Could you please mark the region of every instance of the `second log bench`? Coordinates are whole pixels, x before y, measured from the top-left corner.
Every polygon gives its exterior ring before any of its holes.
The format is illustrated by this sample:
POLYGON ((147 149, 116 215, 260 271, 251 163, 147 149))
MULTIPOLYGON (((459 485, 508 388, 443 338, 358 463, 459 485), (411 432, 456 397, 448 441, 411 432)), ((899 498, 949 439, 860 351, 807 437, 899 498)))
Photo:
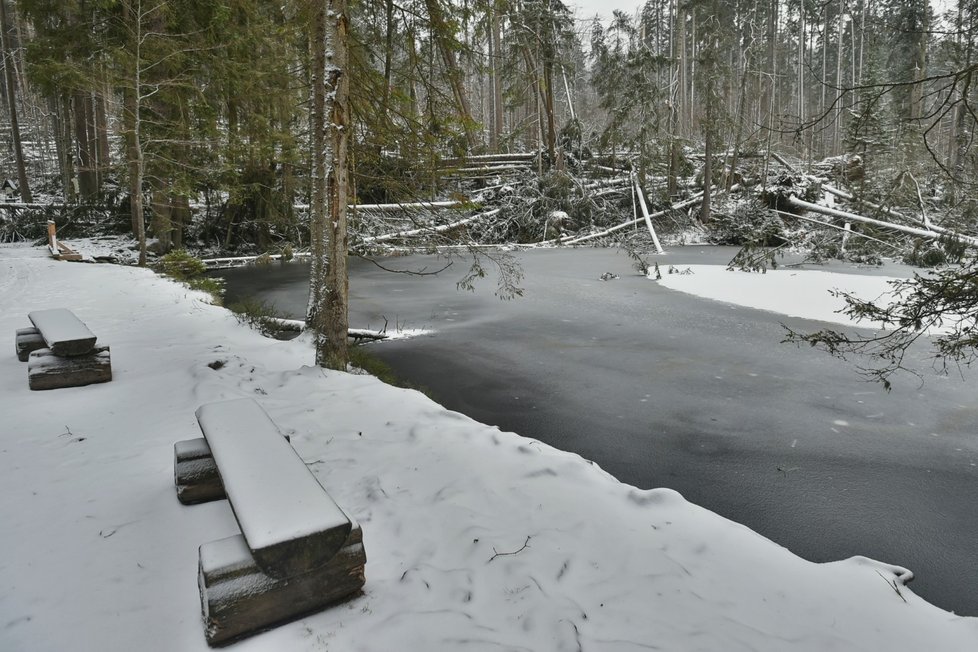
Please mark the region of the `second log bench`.
POLYGON ((248 398, 201 405, 196 414, 204 439, 176 443, 175 448, 177 484, 182 503, 227 497, 242 534, 203 544, 199 550, 199 584, 207 643, 220 645, 323 608, 358 592, 364 584, 365 555, 360 526, 333 501, 258 403, 248 398), (187 462, 192 462, 201 472, 195 475, 209 486, 201 491, 194 487, 194 473, 188 473, 187 462), (216 469, 219 486, 215 488, 210 464, 216 469))
POLYGON ((15 349, 19 360, 28 362, 28 378, 30 390, 38 390, 80 386, 112 380, 110 351, 108 346, 96 346, 97 337, 69 310, 61 308, 29 312, 28 316, 34 328, 16 330, 15 349))

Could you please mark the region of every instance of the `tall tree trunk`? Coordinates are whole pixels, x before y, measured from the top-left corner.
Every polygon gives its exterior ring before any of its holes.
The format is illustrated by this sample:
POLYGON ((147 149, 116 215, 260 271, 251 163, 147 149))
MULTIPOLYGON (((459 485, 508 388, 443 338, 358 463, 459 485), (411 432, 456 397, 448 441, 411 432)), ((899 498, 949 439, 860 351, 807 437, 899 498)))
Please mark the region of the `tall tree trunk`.
POLYGON ((806 109, 805 86, 804 72, 805 68, 805 47, 806 31, 805 0, 800 0, 799 7, 799 29, 797 55, 797 112, 799 123, 799 128, 798 135, 801 141, 804 149, 805 138, 804 137, 805 131, 806 109))
POLYGON ((57 106, 57 112, 60 131, 58 135, 63 144, 64 152, 62 175, 65 199, 69 202, 77 202, 78 194, 76 172, 74 163, 71 118, 71 101, 69 95, 64 94, 56 98, 57 106))
POLYGON ((556 145, 556 131, 555 106, 553 84, 553 62, 546 59, 543 63, 543 74, 541 78, 541 92, 542 108, 544 113, 546 130, 545 143, 551 165, 557 165, 558 169, 562 169, 562 158, 558 161, 556 145))
POLYGON ((830 153, 833 155, 840 153, 841 141, 842 105, 842 85, 843 87, 842 74, 843 44, 845 32, 845 27, 843 19, 845 14, 845 0, 839 0, 839 9, 837 35, 837 54, 835 78, 836 91, 834 101, 834 115, 832 135, 832 149, 830 153))
POLYGON ((73 96, 73 110, 75 137, 78 153, 78 167, 79 189, 82 202, 92 202, 97 198, 98 190, 94 167, 94 147, 89 137, 88 122, 88 110, 90 110, 90 98, 87 92, 81 91, 76 91, 73 96))
POLYGON ((383 73, 384 73, 384 84, 382 104, 381 106, 383 119, 386 119, 388 113, 392 78, 392 70, 394 46, 394 37, 395 27, 393 14, 394 14, 394 0, 385 0, 385 16, 386 22, 385 45, 385 53, 383 73))
POLYGON ((131 220, 133 231, 139 246, 138 266, 145 266, 147 262, 147 250, 143 194, 142 189, 145 165, 141 142, 142 67, 141 56, 141 47, 143 38, 141 4, 138 0, 133 4, 133 0, 123 0, 124 18, 132 35, 132 49, 134 54, 131 73, 131 87, 124 89, 124 108, 123 115, 126 122, 126 138, 130 191, 131 220))
POLYGON ((106 93, 96 93, 94 97, 94 118, 95 136, 97 147, 97 167, 99 183, 99 187, 101 188, 106 175, 111 168, 110 153, 107 118, 106 97, 106 93))
POLYGON ((919 32, 915 34, 915 38, 911 52, 912 81, 915 82, 910 91, 909 120, 920 121, 924 115, 924 103, 925 89, 922 81, 926 76, 926 66, 927 42, 929 26, 928 13, 925 8, 922 15, 922 22, 919 26, 919 32))
POLYGON ((4 0, 0 0, 0 43, 0 48, 2 50, 6 95, 8 105, 12 136, 15 154, 20 196, 23 202, 28 203, 33 201, 26 170, 17 115, 14 76, 14 59, 9 40, 9 25, 4 0))
POLYGON ((499 30, 499 20, 497 8, 493 5, 490 10, 489 21, 489 31, 487 40, 489 63, 489 100, 490 108, 489 115, 490 119, 489 146, 491 153, 498 153, 500 145, 500 136, 502 129, 502 96, 497 59, 501 56, 499 30))
POLYGON ((713 165, 713 130, 710 122, 713 118, 709 100, 708 101, 705 120, 708 126, 705 131, 704 142, 705 161, 703 171, 703 197, 700 214, 700 221, 704 224, 709 222, 711 215, 711 208, 713 165))
POLYGON ((144 164, 140 141, 140 124, 138 92, 139 86, 139 76, 137 64, 135 89, 125 89, 125 108, 124 112, 128 171, 130 196, 131 220, 133 232, 139 244, 139 266, 145 266, 147 257, 145 225, 142 186, 144 164))
POLYGON ((348 331, 347 216, 349 178, 347 169, 349 80, 348 75, 346 0, 317 0, 313 14, 311 35, 314 51, 312 71, 313 145, 313 205, 312 209, 313 261, 308 319, 316 336, 316 363, 329 369, 346 370, 348 362, 347 335, 348 331))
POLYGON ((474 151, 478 146, 478 141, 470 108, 465 88, 463 71, 457 60, 455 52, 449 41, 451 28, 446 20, 438 0, 425 0, 425 4, 431 23, 433 37, 446 71, 447 80, 450 86, 457 106, 469 149, 474 151))

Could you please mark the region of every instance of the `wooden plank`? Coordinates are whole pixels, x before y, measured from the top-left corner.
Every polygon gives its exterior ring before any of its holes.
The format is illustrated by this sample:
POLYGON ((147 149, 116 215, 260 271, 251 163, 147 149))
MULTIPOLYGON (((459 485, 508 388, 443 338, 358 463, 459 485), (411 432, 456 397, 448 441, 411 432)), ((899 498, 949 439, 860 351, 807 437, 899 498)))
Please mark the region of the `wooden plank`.
POLYGON ((24 362, 28 361, 30 352, 44 348, 47 346, 37 329, 33 328, 17 329, 15 336, 15 350, 19 361, 24 362))
POLYGON ((111 381, 112 377, 109 346, 98 346, 87 355, 68 357, 57 356, 49 349, 41 349, 31 352, 28 361, 28 381, 31 390, 42 390, 81 386, 111 381))
POLYGON ((255 563, 244 537, 239 535, 204 544, 199 549, 199 572, 198 579, 206 638, 209 645, 223 645, 324 608, 358 594, 364 583, 365 554, 360 526, 354 524, 339 550, 325 565, 311 571, 283 578, 275 578, 268 575, 255 563))
POLYGON ((69 309, 50 309, 30 312, 28 317, 41 334, 50 349, 58 356, 74 356, 87 354, 92 351, 97 338, 82 321, 77 318, 69 309))
POLYGON ((352 526, 349 518, 333 500, 284 438, 259 404, 251 398, 205 404, 196 411, 198 422, 214 457, 226 493, 237 521, 257 563, 268 574, 275 577, 289 576, 324 565, 333 557, 346 540, 352 526))
POLYGON ((61 260, 75 262, 81 261, 83 258, 82 254, 75 251, 60 241, 58 243, 58 253, 57 257, 61 260))

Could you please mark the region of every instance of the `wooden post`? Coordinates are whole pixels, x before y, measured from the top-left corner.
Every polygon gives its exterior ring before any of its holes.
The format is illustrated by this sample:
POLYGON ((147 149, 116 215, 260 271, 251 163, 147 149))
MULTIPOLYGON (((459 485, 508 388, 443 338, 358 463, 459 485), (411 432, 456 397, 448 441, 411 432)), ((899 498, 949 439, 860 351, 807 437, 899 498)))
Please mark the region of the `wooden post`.
POLYGON ((56 223, 52 220, 48 220, 47 225, 49 248, 52 254, 56 256, 59 254, 57 243, 56 228, 56 223))

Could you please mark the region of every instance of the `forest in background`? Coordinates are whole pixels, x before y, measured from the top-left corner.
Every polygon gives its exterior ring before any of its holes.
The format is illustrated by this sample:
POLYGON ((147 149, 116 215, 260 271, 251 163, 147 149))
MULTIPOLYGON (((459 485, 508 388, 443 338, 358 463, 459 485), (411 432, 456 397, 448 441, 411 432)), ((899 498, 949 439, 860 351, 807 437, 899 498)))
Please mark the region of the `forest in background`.
MULTIPOLYGON (((740 182, 761 189, 785 169, 770 161, 771 151, 793 160, 798 174, 820 167, 862 202, 940 216, 940 223, 967 232, 976 220, 971 185, 975 177, 973 86, 976 2, 961 0, 938 15, 926 0, 769 0, 649 0, 632 15, 616 12, 610 21, 577 20, 560 0, 351 2, 349 39, 351 204, 414 203, 441 199, 478 200, 507 208, 465 231, 479 241, 528 241, 617 223, 633 210, 630 182, 615 183, 615 172, 632 170, 655 208, 707 191, 692 213, 700 225, 711 222, 710 197, 740 182)), ((310 14, 318 3, 307 0, 6 0, 4 4, 3 175, 18 182, 22 203, 32 204, 34 194, 55 202, 59 221, 94 210, 127 229, 135 158, 141 158, 148 234, 160 252, 193 244, 258 251, 306 245, 311 163, 310 14)), ((367 212, 351 215, 352 232, 379 235, 384 218, 367 212)), ((748 209, 747 222, 775 219, 748 209)))
MULTIPOLYGON (((68 232, 130 232, 138 242, 139 261, 177 249, 288 255, 309 248, 313 262, 309 319, 319 334, 334 325, 329 342, 346 341, 345 255, 410 251, 437 245, 570 244, 629 240, 639 268, 646 265, 640 251, 660 247, 657 231, 746 246, 736 263, 743 269, 764 269, 773 247, 800 246, 813 254, 876 262, 882 253, 929 266, 966 261, 968 249, 978 247, 975 132, 976 0, 932 7, 927 0, 653 0, 604 22, 578 19, 560 0, 190 0, 0 0, 4 70, 2 89, 5 191, 11 200, 0 204, 0 240, 38 237, 47 218, 68 232), (320 304, 334 313, 320 325, 314 318, 320 304)), ((852 303, 913 340, 949 312, 967 317, 949 352, 974 356, 978 285, 973 262, 895 309, 852 303)), ((854 342, 823 332, 806 341, 837 353, 854 342)), ((461 288, 485 273, 477 259, 461 288)), ((345 368, 345 350, 329 365, 345 368)), ((490 258, 507 273, 505 257, 490 258)))

